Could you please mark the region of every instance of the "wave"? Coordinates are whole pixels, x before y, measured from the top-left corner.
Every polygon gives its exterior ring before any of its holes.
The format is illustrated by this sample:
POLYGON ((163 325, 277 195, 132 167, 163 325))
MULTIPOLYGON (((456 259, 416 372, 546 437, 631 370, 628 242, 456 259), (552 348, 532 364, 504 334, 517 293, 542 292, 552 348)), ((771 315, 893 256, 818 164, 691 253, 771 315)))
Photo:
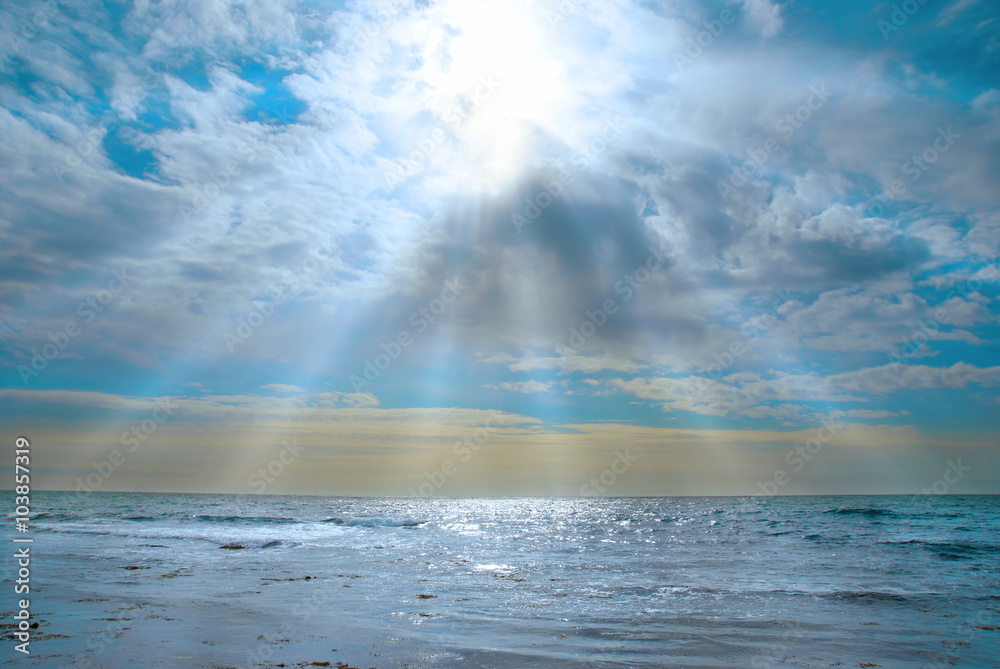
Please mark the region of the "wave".
POLYGON ((241 549, 266 549, 301 545, 301 541, 284 537, 279 539, 275 537, 277 530, 261 528, 257 531, 245 528, 216 528, 209 526, 190 526, 186 527, 149 525, 143 524, 120 524, 84 525, 68 524, 45 528, 40 530, 57 534, 83 535, 120 538, 149 542, 184 541, 204 542, 220 547, 230 547, 234 550, 241 549))
POLYGON ((764 589, 716 588, 712 587, 671 584, 660 586, 655 594, 672 597, 703 597, 707 595, 716 597, 737 596, 748 596, 769 597, 778 596, 801 597, 815 597, 825 599, 836 599, 862 603, 867 602, 909 602, 913 597, 922 596, 883 591, 851 590, 817 591, 778 589, 764 589))
MULTIPOLYGON (((240 550, 257 548, 261 549, 274 548, 287 544, 285 541, 275 539, 262 542, 258 541, 243 542, 237 541, 232 541, 219 545, 220 549, 235 550, 240 550)), ((296 542, 290 542, 294 544, 296 542)))
POLYGON ((365 518, 357 517, 342 517, 334 516, 321 521, 341 526, 385 527, 415 528, 426 523, 426 521, 420 521, 409 519, 398 519, 379 517, 369 517, 365 518))
POLYGON ((834 536, 830 536, 816 533, 812 533, 801 536, 804 539, 815 542, 842 545, 854 539, 853 535, 844 533, 838 534, 834 536))
MULTIPOLYGON (((36 521, 41 520, 61 522, 70 522, 83 519, 85 517, 74 514, 49 512, 33 512, 29 513, 28 517, 30 521, 36 521)), ((11 519, 19 517, 12 513, 6 516, 11 519)))
POLYGON ((903 541, 884 541, 879 543, 891 545, 912 545, 921 547, 946 559, 970 559, 984 555, 993 555, 1000 551, 1000 546, 984 542, 955 542, 912 539, 903 541))
POLYGON ((878 591, 833 591, 835 592, 815 594, 820 597, 864 602, 869 601, 886 601, 903 602, 908 601, 908 597, 895 593, 884 592, 878 591))
POLYGON ((287 524, 299 523, 303 521, 290 518, 282 517, 254 516, 226 516, 204 515, 195 515, 194 519, 201 522, 224 523, 229 523, 229 524, 242 522, 247 523, 264 523, 287 524))
POLYGON ((836 509, 830 509, 824 512, 828 514, 849 515, 858 515, 868 517, 893 517, 898 515, 893 511, 885 509, 872 508, 868 507, 840 507, 836 509))

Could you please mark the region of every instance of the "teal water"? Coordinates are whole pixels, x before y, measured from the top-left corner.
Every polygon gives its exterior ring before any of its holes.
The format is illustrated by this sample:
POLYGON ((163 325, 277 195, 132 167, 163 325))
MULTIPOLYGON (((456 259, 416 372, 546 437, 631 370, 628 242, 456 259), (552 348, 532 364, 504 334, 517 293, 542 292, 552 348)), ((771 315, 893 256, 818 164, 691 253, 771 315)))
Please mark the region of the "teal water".
MULTIPOLYGON (((110 493, 36 493, 31 531, 38 560, 32 571, 41 590, 33 600, 45 619, 38 632, 59 636, 34 642, 30 666, 296 666, 295 662, 344 661, 355 667, 859 667, 1000 667, 1000 560, 1000 496, 929 496, 549 499, 390 499, 110 493)), ((16 569, 10 557, 4 563, 4 580, 11 580, 16 569)), ((10 546, 12 534, 7 522, 3 537, 10 546)))

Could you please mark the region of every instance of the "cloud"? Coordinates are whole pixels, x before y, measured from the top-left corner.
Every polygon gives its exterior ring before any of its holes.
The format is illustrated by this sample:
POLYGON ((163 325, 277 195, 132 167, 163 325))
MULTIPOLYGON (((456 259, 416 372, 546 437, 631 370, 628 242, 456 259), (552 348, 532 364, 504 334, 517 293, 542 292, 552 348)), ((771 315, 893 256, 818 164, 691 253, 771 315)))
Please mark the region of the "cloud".
MULTIPOLYGON (((152 476, 161 490, 182 491, 203 489, 239 493, 253 492, 247 477, 276 456, 290 439, 303 448, 301 457, 288 467, 269 492, 300 494, 403 494, 424 480, 423 474, 458 458, 452 447, 487 424, 494 427, 489 438, 471 458, 461 462, 460 474, 449 480, 442 493, 459 495, 514 494, 578 494, 579 487, 615 457, 614 450, 624 443, 643 463, 615 488, 623 494, 653 494, 667 481, 682 494, 734 492, 753 495, 756 481, 769 475, 788 450, 814 436, 816 430, 743 430, 659 428, 604 421, 551 425, 518 413, 452 408, 424 409, 336 408, 296 404, 285 399, 232 396, 151 398, 141 412, 130 397, 48 391, 3 391, 4 404, 30 410, 36 402, 89 407, 101 425, 83 427, 41 418, 21 422, 35 443, 47 444, 33 464, 52 488, 70 489, 115 451, 124 453, 119 436, 148 416, 153 407, 169 399, 172 412, 102 484, 101 490, 142 490, 152 476), (716 464, 722 457, 731 467, 720 472, 716 464)), ((869 472, 873 454, 891 454, 918 446, 932 453, 926 464, 907 463, 921 474, 939 471, 940 457, 950 448, 961 448, 963 453, 985 453, 983 443, 930 440, 903 428, 848 424, 825 447, 828 459, 844 462, 843 472, 852 472, 858 489, 884 482, 878 476, 858 478, 857 472, 869 472)))
POLYGON ((488 384, 483 387, 498 390, 505 390, 525 394, 548 393, 553 392, 554 388, 567 386, 566 382, 543 382, 535 380, 529 380, 527 381, 503 382, 496 384, 488 384))
POLYGON ((965 388, 972 384, 988 388, 1000 384, 1000 367, 980 368, 964 363, 957 363, 947 368, 932 367, 924 365, 886 365, 824 376, 816 373, 804 374, 771 373, 769 378, 734 375, 717 379, 695 376, 677 378, 655 377, 608 380, 610 386, 641 399, 658 402, 665 411, 682 410, 712 416, 789 417, 803 412, 804 407, 792 405, 768 406, 769 402, 812 401, 832 404, 865 402, 897 392, 943 388, 965 388))
MULTIPOLYGON (((329 329, 339 348, 354 353, 353 331, 383 324, 389 338, 458 271, 471 279, 469 293, 448 313, 446 331, 474 353, 513 356, 510 372, 553 368, 565 373, 635 372, 656 363, 680 369, 728 344, 734 335, 716 316, 744 311, 752 294, 790 283, 817 296, 818 309, 847 282, 863 285, 922 270, 934 252, 957 253, 960 242, 928 229, 910 231, 893 219, 868 217, 853 200, 859 170, 886 184, 900 175, 905 157, 933 140, 944 103, 906 91, 890 74, 850 60, 822 59, 775 74, 774 60, 796 60, 752 50, 731 34, 738 57, 714 48, 694 65, 712 67, 719 86, 648 70, 650 57, 681 45, 680 21, 694 4, 664 17, 630 5, 613 5, 532 47, 547 65, 565 62, 558 88, 573 105, 549 98, 526 120, 508 98, 491 97, 459 125, 443 120, 450 106, 470 93, 466 82, 433 89, 411 83, 383 90, 377 82, 421 80, 448 67, 436 54, 412 72, 407 56, 437 20, 460 25, 467 10, 454 3, 396 11, 359 54, 348 47, 370 17, 342 11, 324 24, 284 3, 257 3, 242 24, 227 4, 197 10, 171 3, 130 13, 130 28, 151 38, 138 56, 117 42, 101 51, 118 125, 131 125, 125 143, 154 157, 147 177, 125 176, 105 145, 110 132, 53 196, 50 177, 19 178, 17 206, 1 214, 11 222, 10 240, 0 251, 9 279, 0 283, 24 329, 13 357, 30 358, 29 349, 67 318, 54 305, 75 306, 70 277, 61 270, 71 260, 98 281, 118 261, 142 262, 143 281, 97 325, 93 338, 113 337, 137 359, 165 364, 179 349, 210 357, 224 352, 223 336, 274 290, 297 281, 285 307, 237 351, 236 358, 265 359, 314 348, 315 331, 329 329), (516 178, 458 188, 473 170, 458 161, 500 112, 513 115, 524 159, 516 178), (450 133, 426 168, 390 194, 377 163, 409 156, 430 129, 441 126, 450 133), (727 204, 715 187, 769 135, 781 141, 782 150, 727 204), (643 262, 650 246, 664 246, 672 258, 627 305, 614 286, 643 262), (567 170, 573 180, 520 236, 510 217, 567 170), (831 90, 831 97, 787 142, 775 125, 806 102, 818 78, 831 90), (565 349, 572 330, 609 297, 623 308, 578 351, 565 349), (277 89, 286 90, 305 110, 283 124, 262 123, 254 107, 277 89), (605 79, 575 75, 592 62, 590 39, 606 32, 606 54, 622 73, 605 79), (204 45, 188 58, 206 63, 203 78, 173 73, 184 40, 204 45), (225 64, 237 55, 266 63, 271 80, 225 64), (319 49, 303 35, 304 26, 346 39, 319 49), (600 136, 614 117, 623 129, 606 142, 600 136), (298 271, 311 254, 322 259, 313 273, 298 271), (624 96, 637 80, 645 82, 642 96, 624 96), (354 316, 328 328, 334 311, 354 316), (161 109, 155 123, 138 119, 161 109), (597 111, 579 114, 581 100, 597 111), (701 115, 698 99, 715 112, 701 115), (185 217, 182 233, 170 224, 185 217)), ((12 92, 5 163, 20 174, 42 175, 102 119, 87 116, 80 105, 12 92)), ((798 332, 800 344, 819 351, 886 351, 903 325, 879 321, 881 331, 862 338, 851 332, 798 332)), ((949 185, 982 181, 992 134, 954 146, 949 185)), ((745 2, 745 19, 764 35, 775 35, 782 21, 780 4, 745 2)), ((916 183, 921 189, 941 182, 948 173, 937 165, 916 183)), ((76 52, 65 60, 78 77, 92 77, 76 52)), ((45 57, 42 40, 24 46, 27 61, 45 57)), ((485 65, 499 62, 486 48, 475 56, 485 65)), ((64 90, 68 82, 46 75, 44 85, 64 90)))
POLYGON ((939 12, 938 26, 947 26, 965 11, 969 7, 979 2, 979 0, 955 0, 939 12))
MULTIPOLYGON (((0 7, 0 62, 18 76, 0 75, 0 189, 0 365, 13 391, 48 389, 33 400, 56 416, 70 406, 139 412, 150 404, 135 389, 176 396, 188 410, 219 416, 376 410, 380 407, 487 406, 499 389, 524 412, 556 392, 572 415, 609 420, 636 416, 634 402, 722 419, 794 427, 832 410, 859 419, 899 418, 905 405, 939 389, 942 409, 978 405, 980 390, 997 384, 989 344, 996 339, 996 277, 980 274, 1000 253, 1000 104, 995 84, 996 22, 986 21, 990 3, 956 1, 939 13, 913 16, 940 26, 846 43, 838 26, 854 16, 834 8, 822 20, 778 1, 743 0, 741 29, 728 28, 681 68, 675 60, 712 12, 698 3, 597 2, 553 28, 536 5, 477 2, 391 3, 317 11, 312 5, 274 0, 139 4, 119 16, 67 6, 31 38, 12 39, 29 7, 0 7), (105 302, 115 272, 135 277, 105 302), (707 370, 734 356, 719 379, 707 370), (504 31, 519 35, 515 54, 504 31)), ((927 429, 942 418, 914 409, 912 421, 927 429)), ((990 428, 985 414, 961 429, 990 428)))
POLYGON ((317 393, 315 396, 321 405, 327 405, 332 407, 339 406, 347 406, 353 408, 370 408, 379 406, 379 399, 369 392, 357 393, 349 393, 327 392, 325 393, 317 393))
POLYGON ((302 393, 306 391, 302 388, 294 385, 284 384, 264 384, 261 388, 275 391, 281 393, 302 393))
POLYGON ((510 371, 519 372, 542 370, 557 370, 561 372, 577 372, 592 373, 605 370, 632 373, 640 371, 644 366, 626 358, 615 357, 610 355, 594 356, 588 356, 569 352, 563 349, 561 355, 548 357, 539 357, 529 354, 518 357, 503 353, 483 358, 484 363, 504 364, 510 371))
POLYGON ((745 19, 749 26, 760 33, 763 38, 768 39, 778 34, 783 28, 784 22, 781 16, 782 7, 780 3, 773 3, 768 0, 743 0, 745 19))
POLYGON ((910 411, 895 412, 880 410, 854 409, 843 414, 851 417, 876 419, 890 417, 906 416, 910 415, 910 411))

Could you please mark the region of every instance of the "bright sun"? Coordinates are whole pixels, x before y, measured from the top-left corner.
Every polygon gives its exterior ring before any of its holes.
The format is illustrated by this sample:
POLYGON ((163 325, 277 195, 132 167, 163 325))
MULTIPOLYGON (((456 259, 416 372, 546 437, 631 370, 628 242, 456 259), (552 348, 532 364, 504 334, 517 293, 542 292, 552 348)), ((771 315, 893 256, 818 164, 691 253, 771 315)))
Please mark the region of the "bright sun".
POLYGON ((511 3, 460 2, 448 5, 446 23, 439 24, 428 37, 420 74, 430 89, 432 104, 443 112, 458 100, 475 101, 470 112, 453 130, 460 146, 457 171, 472 172, 492 191, 508 182, 523 166, 531 134, 538 128, 552 130, 557 126, 561 108, 567 101, 563 64, 554 57, 549 46, 553 38, 541 16, 511 3))

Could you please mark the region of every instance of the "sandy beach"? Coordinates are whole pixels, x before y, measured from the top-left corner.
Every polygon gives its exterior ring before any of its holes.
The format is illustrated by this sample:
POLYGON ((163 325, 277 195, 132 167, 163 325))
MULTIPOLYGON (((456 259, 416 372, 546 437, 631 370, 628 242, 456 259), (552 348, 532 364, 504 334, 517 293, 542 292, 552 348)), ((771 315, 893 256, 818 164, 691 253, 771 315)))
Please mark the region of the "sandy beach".
POLYGON ((39 667, 349 667, 361 669, 444 668, 787 667, 990 667, 1000 627, 995 563, 998 498, 731 498, 458 500, 103 494, 82 504, 66 493, 42 493, 32 528, 31 656, 8 656, 6 664, 39 667))

